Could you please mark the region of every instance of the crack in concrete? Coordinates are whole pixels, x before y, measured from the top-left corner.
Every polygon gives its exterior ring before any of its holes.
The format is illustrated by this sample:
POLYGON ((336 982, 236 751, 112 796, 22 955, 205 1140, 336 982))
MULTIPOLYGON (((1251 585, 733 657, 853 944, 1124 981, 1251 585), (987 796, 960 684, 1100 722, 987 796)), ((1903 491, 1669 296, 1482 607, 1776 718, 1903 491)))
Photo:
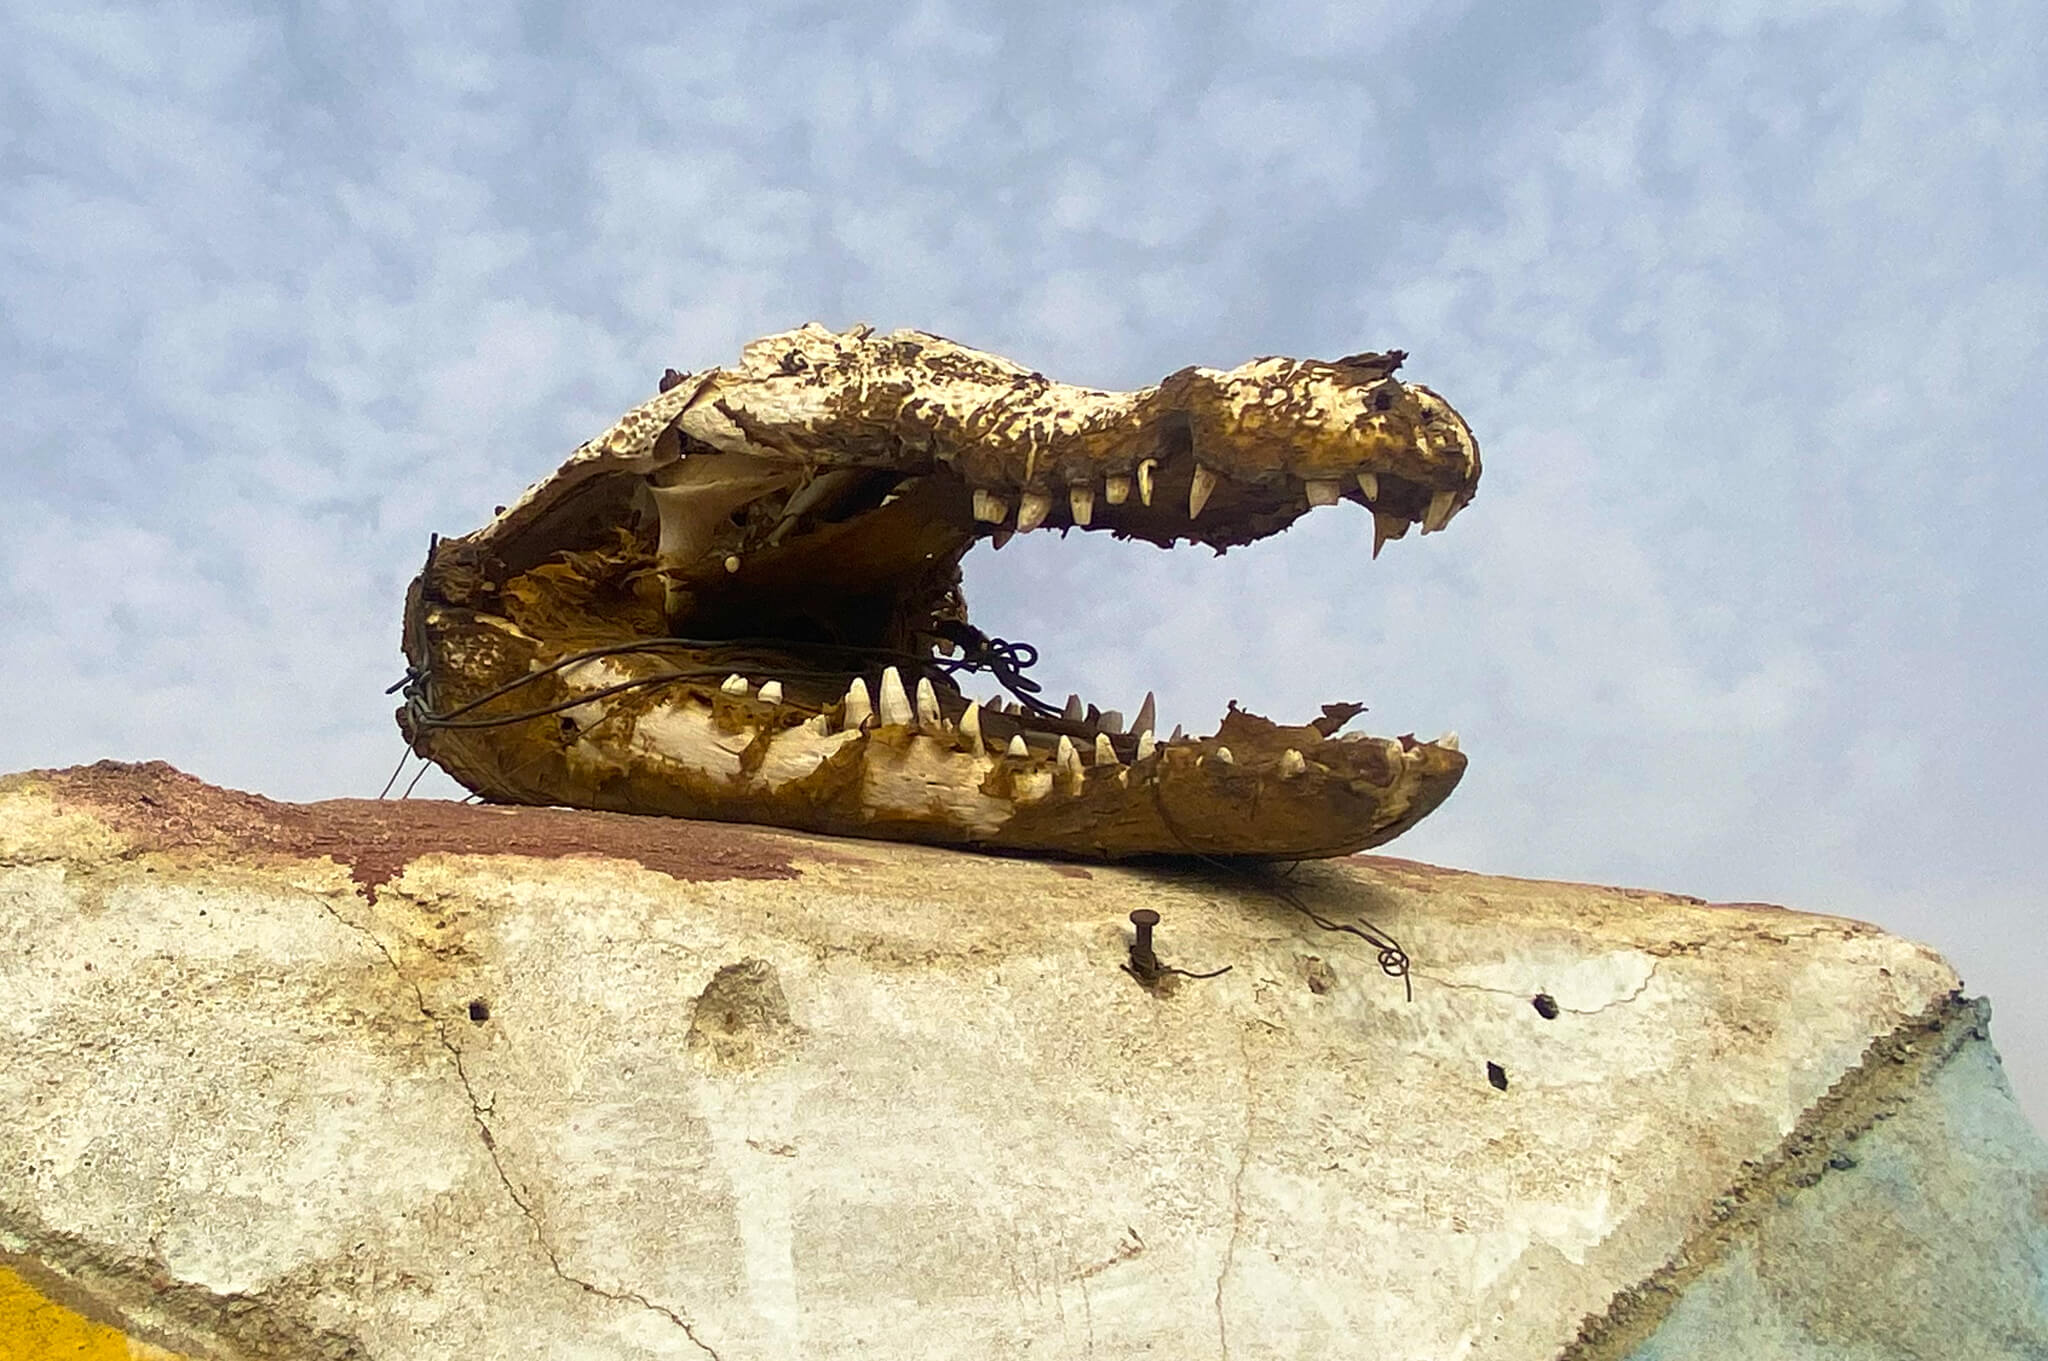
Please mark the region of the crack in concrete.
MULTIPOLYGON (((1595 1007, 1587 1008, 1568 1007, 1558 1003, 1560 1013, 1583 1016, 1597 1015, 1612 1007, 1626 1005, 1639 999, 1656 978, 1665 956, 1653 956, 1650 968, 1643 981, 1632 992, 1595 1007)), ((1537 993, 1473 983, 1454 982, 1436 975, 1414 970, 1415 977, 1450 990, 1479 992, 1529 1002, 1537 993)))
POLYGON ((532 1206, 531 1200, 512 1182, 485 1114, 490 1111, 479 1099, 465 1063, 462 1048, 450 1038, 446 1021, 429 1007, 418 983, 407 974, 384 943, 368 927, 350 920, 324 898, 315 901, 341 925, 364 936, 384 959, 398 979, 412 992, 418 1010, 432 1025, 439 1044, 448 1053, 469 1107, 472 1120, 499 1182, 526 1222, 536 1244, 559 1279, 583 1291, 615 1303, 630 1303, 662 1316, 682 1331, 689 1341, 715 1361, 723 1361, 716 1349, 699 1337, 692 1322, 676 1310, 632 1289, 612 1290, 568 1272, 532 1206))
POLYGON ((1249 1161, 1253 1134, 1255 1108, 1252 1061, 1248 1042, 1241 1031, 1239 1038, 1244 1061, 1245 1103, 1245 1127, 1231 1189, 1231 1230, 1223 1260, 1216 1279, 1213 1301, 1221 1357, 1228 1361, 1231 1355, 1223 1301, 1225 1287, 1234 1265, 1234 1259, 1243 1224, 1242 1184, 1249 1161))

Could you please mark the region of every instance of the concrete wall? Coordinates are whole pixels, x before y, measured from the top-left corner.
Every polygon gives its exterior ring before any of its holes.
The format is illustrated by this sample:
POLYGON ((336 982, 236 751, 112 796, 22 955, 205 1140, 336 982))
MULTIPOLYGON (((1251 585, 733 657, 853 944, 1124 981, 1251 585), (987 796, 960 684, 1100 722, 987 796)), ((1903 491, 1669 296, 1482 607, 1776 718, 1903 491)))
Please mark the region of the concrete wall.
POLYGON ((200 1357, 989 1357, 1128 1356, 1663 1357, 1719 1353, 1797 1358, 2048 1355, 2048 1161, 2005 1090, 1978 1010, 1933 953, 1857 922, 1652 893, 1481 877, 1375 856, 1250 877, 1197 867, 1099 868, 564 812, 411 804, 280 805, 210 789, 160 766, 0 780, 0 1247, 134 1337, 200 1357), (1157 911, 1160 961, 1215 978, 1136 977, 1126 969, 1135 907, 1157 911), (1391 931, 1412 958, 1412 1001, 1363 939, 1317 926, 1308 913, 1391 931))

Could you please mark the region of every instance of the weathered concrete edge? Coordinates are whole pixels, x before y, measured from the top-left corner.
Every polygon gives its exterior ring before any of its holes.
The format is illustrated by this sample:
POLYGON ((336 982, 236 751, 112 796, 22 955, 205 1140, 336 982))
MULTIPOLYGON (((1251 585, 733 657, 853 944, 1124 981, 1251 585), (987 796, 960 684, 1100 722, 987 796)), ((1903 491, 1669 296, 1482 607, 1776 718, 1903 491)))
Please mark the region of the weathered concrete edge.
POLYGON ((1652 1338, 1694 1282, 1759 1230, 1779 1197, 1814 1186, 1833 1170, 1841 1150, 1916 1099, 1920 1092, 1971 1041, 1989 1041, 1990 1004, 1986 998, 1965 998, 1958 991, 1869 1045, 1856 1066, 1841 1076, 1807 1111, 1767 1159, 1747 1165, 1745 1174, 1718 1196, 1707 1223, 1690 1237, 1661 1269, 1615 1296, 1604 1314, 1585 1318, 1576 1339, 1559 1354, 1559 1361, 1625 1361, 1652 1338))

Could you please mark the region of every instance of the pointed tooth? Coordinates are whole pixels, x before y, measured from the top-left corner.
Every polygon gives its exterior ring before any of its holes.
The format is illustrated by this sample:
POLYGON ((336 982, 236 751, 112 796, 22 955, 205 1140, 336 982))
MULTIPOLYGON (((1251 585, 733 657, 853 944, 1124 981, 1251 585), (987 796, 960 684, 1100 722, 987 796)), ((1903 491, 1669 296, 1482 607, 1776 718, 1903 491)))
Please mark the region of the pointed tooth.
POLYGON ((1446 490, 1435 493, 1432 497, 1424 516, 1423 525, 1423 532, 1428 533, 1438 531, 1446 525, 1454 512, 1455 492, 1446 490))
POLYGON ((1140 460, 1136 471, 1138 487, 1142 504, 1148 507, 1152 505, 1153 498, 1154 476, 1157 466, 1157 461, 1153 459, 1140 460))
POLYGON ((1066 720, 1078 722, 1085 720, 1085 710, 1078 694, 1069 693, 1062 716, 1066 720))
POLYGON ((744 697, 750 692, 749 682, 741 675, 735 673, 727 677, 720 687, 723 693, 734 696, 744 697))
POLYGON ((1091 520, 1094 502, 1094 491, 1091 484, 1076 483, 1069 486, 1069 495, 1071 518, 1076 526, 1087 528, 1091 520))
POLYGON ((1184 740, 1184 731, 1182 725, 1176 724, 1169 737, 1169 742, 1178 742, 1184 740))
POLYGON ((863 679, 857 676, 851 682, 844 698, 843 727, 849 731, 856 731, 865 727, 873 717, 873 709, 869 693, 863 679))
POLYGON ((814 715, 799 726, 801 730, 819 736, 830 736, 834 729, 830 718, 824 711, 814 715))
POLYGON ((908 726, 913 720, 913 711, 898 669, 892 666, 883 669, 879 699, 879 715, 882 726, 908 726))
POLYGON ((762 684, 758 692, 758 697, 765 703, 778 704, 782 702, 784 695, 782 684, 777 680, 770 680, 762 684))
POLYGON ((945 727, 941 708, 937 699, 935 689, 929 677, 921 676, 916 687, 915 702, 917 725, 920 730, 935 737, 945 735, 945 727))
POLYGON ((1006 751, 1009 756, 1015 758, 1028 757, 1028 748, 1022 736, 1018 734, 1012 736, 1007 745, 1006 751))
POLYGON ((1063 735, 1059 738, 1055 758, 1056 766, 1062 773, 1072 778, 1080 778, 1084 772, 1077 750, 1069 737, 1063 735))
POLYGON ((964 749, 973 754, 980 755, 983 750, 983 744, 980 720, 981 707, 978 702, 970 702, 958 725, 958 734, 960 742, 964 749))
POLYGON ((1334 505, 1341 499, 1342 489, 1341 483, 1334 479, 1313 479, 1306 482, 1306 497, 1311 506, 1323 506, 1334 505))
POLYGON ((1357 474, 1357 481, 1361 492, 1367 501, 1377 501, 1379 494, 1378 479, 1376 473, 1368 471, 1362 471, 1357 474))
POLYGON ((1220 745, 1211 752, 1212 757, 1221 764, 1234 765, 1235 761, 1234 755, 1228 746, 1220 745))
POLYGON ((1198 517, 1213 493, 1218 481, 1216 474, 1204 466, 1196 464, 1189 494, 1188 513, 1191 520, 1198 517))
POLYGON ((992 534, 990 540, 992 549, 999 551, 1014 536, 1014 531, 1003 527, 992 534))
POLYGON ((1150 728, 1144 728, 1139 734, 1136 751, 1136 759, 1142 761, 1150 758, 1155 754, 1157 747, 1157 741, 1153 732, 1150 728))
POLYGON ((1095 738, 1094 763, 1099 766, 1112 767, 1120 764, 1110 739, 1106 734, 1098 733, 1095 738))
POLYGON ((1305 758, 1299 750, 1289 747, 1283 753, 1278 763, 1280 776, 1284 779, 1290 779, 1304 774, 1307 768, 1305 758))
POLYGON ((1102 730, 1113 735, 1121 735, 1124 731, 1124 720, 1121 711, 1110 710, 1105 712, 1101 715, 1099 725, 1102 730))
POLYGON ((978 521, 996 524, 1002 523, 1008 517, 1008 504, 1004 498, 987 489, 977 488, 973 494, 973 516, 978 521))
POLYGON ((1375 539, 1373 555, 1376 559, 1381 549, 1387 541, 1403 537, 1410 522, 1402 517, 1375 509, 1374 514, 1375 539))
POLYGON ((1453 751, 1460 751, 1460 741, 1459 736, 1455 730, 1445 732, 1432 743, 1437 747, 1453 751))
POLYGON ((1104 490, 1105 501, 1112 506, 1124 504, 1128 499, 1132 486, 1132 477, 1127 474, 1113 474, 1105 477, 1104 490))
POLYGON ((1132 730, 1143 732, 1151 731, 1156 728, 1156 705, 1154 693, 1148 691, 1139 709, 1132 730))
POLYGON ((1019 532, 1026 532, 1039 526, 1050 512, 1052 504, 1050 495, 1044 492, 1027 490, 1021 498, 1017 515, 1016 527, 1019 532))

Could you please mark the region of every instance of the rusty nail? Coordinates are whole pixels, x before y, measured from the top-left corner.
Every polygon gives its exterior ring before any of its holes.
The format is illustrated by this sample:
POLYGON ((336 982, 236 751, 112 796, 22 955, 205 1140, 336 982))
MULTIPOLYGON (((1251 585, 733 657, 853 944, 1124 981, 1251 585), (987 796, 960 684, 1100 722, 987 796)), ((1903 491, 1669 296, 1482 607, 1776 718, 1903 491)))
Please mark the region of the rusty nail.
POLYGON ((1132 960, 1148 973, 1156 969, 1156 958, 1153 951, 1152 937, 1153 929, 1161 918, 1155 910, 1141 908, 1130 912, 1129 919, 1136 931, 1136 938, 1131 948, 1132 960))

